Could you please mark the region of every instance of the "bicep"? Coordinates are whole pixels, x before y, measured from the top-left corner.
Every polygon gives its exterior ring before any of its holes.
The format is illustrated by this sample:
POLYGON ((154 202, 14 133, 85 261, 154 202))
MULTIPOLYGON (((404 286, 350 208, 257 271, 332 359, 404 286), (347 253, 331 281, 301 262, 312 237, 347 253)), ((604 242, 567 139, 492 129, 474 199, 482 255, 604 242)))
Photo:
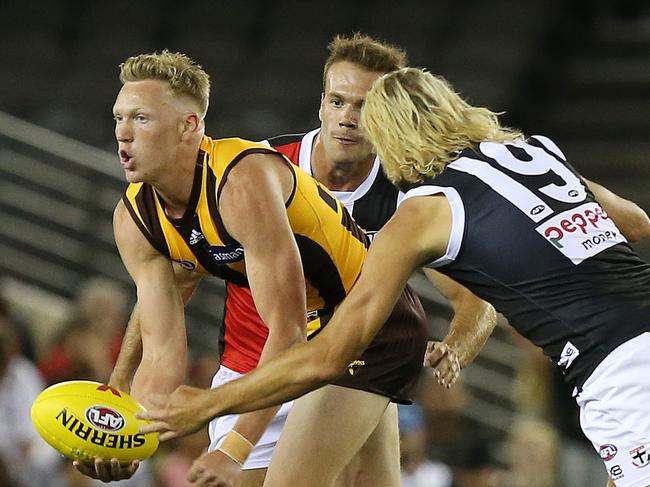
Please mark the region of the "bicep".
POLYGON ((293 180, 291 171, 275 155, 250 161, 243 160, 231 173, 222 191, 219 203, 220 211, 227 230, 244 248, 247 277, 258 310, 267 325, 282 323, 304 323, 306 305, 304 276, 299 251, 288 217, 285 201, 292 188, 293 180))
POLYGON ((632 201, 623 198, 601 185, 589 180, 584 179, 597 201, 617 226, 626 238, 632 242, 637 242, 650 236, 650 219, 645 211, 632 201))
MULTIPOLYGON (((182 316, 182 304, 173 269, 170 260, 156 251, 136 226, 122 203, 116 209, 114 216, 114 233, 117 246, 126 268, 136 284, 138 313, 143 345, 146 351, 151 349, 147 344, 167 343, 165 323, 177 323, 182 316)), ((170 326, 169 329, 173 330, 178 327, 170 326)), ((168 335, 175 336, 174 332, 168 335)))

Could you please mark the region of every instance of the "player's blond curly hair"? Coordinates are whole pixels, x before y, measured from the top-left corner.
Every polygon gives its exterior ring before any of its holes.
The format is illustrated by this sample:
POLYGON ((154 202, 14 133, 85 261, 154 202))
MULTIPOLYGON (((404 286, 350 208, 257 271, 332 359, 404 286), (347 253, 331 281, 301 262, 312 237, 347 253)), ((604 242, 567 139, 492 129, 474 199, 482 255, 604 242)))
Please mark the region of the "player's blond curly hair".
POLYGON ((197 102, 201 110, 200 116, 204 118, 209 104, 210 88, 210 78, 203 68, 186 55, 181 53, 174 53, 165 49, 160 53, 149 53, 130 57, 124 62, 120 64, 120 81, 123 83, 131 81, 140 81, 154 79, 168 82, 173 95, 186 95, 197 102))
POLYGON ((334 63, 346 61, 353 63, 368 71, 380 73, 387 73, 407 66, 408 62, 407 55, 402 49, 358 32, 350 36, 338 35, 328 44, 329 55, 324 65, 323 78, 323 90, 329 69, 334 63))
POLYGON ((496 113, 486 108, 472 106, 460 97, 447 81, 421 69, 405 68, 379 77, 367 95, 361 117, 361 122, 380 159, 388 178, 395 184, 420 182, 424 177, 432 177, 440 173, 456 156, 459 151, 477 146, 481 141, 503 142, 523 138, 521 132, 500 125, 496 113))

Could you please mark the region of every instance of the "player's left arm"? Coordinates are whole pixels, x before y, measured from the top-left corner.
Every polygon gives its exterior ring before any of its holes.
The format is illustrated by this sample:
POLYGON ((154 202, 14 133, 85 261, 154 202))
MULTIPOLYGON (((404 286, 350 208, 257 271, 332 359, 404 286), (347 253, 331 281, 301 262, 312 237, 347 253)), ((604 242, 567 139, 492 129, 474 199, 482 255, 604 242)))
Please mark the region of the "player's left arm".
POLYGON ((163 441, 195 431, 212 418, 221 415, 261 409, 293 399, 332 381, 344 371, 347 364, 363 351, 387 319, 413 270, 445 252, 451 228, 451 208, 443 196, 413 197, 401 205, 390 220, 377 235, 370 249, 359 279, 348 296, 339 306, 327 326, 313 340, 296 345, 273 360, 259 367, 243 377, 212 390, 181 387, 170 396, 159 398, 159 408, 139 415, 143 419, 153 420, 152 424, 142 427, 141 432, 159 431, 163 441))
POLYGON ((594 195, 596 200, 613 220, 628 241, 634 243, 650 237, 650 219, 645 211, 632 201, 622 198, 603 186, 590 180, 583 178, 594 195))
POLYGON ((450 278, 430 268, 423 268, 424 272, 427 277, 450 303, 454 311, 454 316, 450 324, 449 332, 441 342, 429 342, 423 365, 435 368, 438 379, 443 385, 450 387, 456 379, 460 369, 470 363, 478 354, 493 331, 496 324, 496 312, 492 305, 479 298, 466 288, 450 278))
MULTIPOLYGON (((245 156, 230 173, 221 193, 219 207, 224 224, 229 234, 243 246, 245 254, 246 273, 255 305, 269 332, 268 336, 261 354, 259 364, 266 362, 306 339, 306 297, 304 273, 298 247, 289 220, 285 204, 294 190, 295 181, 293 172, 279 155, 269 154, 253 154, 245 156)), ((234 429, 252 443, 256 443, 277 411, 276 407, 239 417, 234 429)))

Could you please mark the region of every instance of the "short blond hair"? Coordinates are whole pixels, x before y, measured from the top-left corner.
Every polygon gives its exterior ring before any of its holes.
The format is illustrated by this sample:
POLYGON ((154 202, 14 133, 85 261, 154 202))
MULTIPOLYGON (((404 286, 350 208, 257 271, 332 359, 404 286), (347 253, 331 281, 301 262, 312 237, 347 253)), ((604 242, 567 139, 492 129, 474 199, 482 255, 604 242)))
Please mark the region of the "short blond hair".
POLYGON ((447 81, 422 69, 404 68, 378 78, 366 97, 361 117, 361 122, 381 161, 388 178, 395 184, 420 182, 424 177, 433 177, 441 172, 456 156, 459 151, 477 146, 482 141, 504 142, 523 138, 521 132, 499 125, 498 114, 482 107, 474 107, 461 98, 447 81))
POLYGON ((380 73, 386 73, 408 66, 407 54, 400 48, 381 41, 372 37, 357 32, 350 36, 337 35, 328 45, 329 55, 324 65, 323 78, 323 88, 325 88, 325 83, 328 71, 334 63, 346 61, 355 64, 368 71, 380 73))
POLYGON ((186 95, 197 102, 201 110, 201 117, 205 117, 209 103, 210 89, 210 78, 203 68, 186 55, 178 52, 174 53, 165 49, 160 53, 149 53, 130 57, 124 62, 120 64, 120 81, 124 83, 132 81, 142 81, 151 79, 165 81, 169 84, 171 91, 174 95, 186 95))

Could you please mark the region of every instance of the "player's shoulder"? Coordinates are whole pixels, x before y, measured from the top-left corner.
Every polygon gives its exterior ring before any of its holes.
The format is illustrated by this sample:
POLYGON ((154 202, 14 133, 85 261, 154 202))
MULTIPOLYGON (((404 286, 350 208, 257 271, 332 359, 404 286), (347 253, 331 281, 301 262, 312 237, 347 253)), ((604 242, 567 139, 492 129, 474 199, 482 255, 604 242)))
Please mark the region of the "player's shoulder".
POLYGON ((271 137, 264 140, 271 147, 276 148, 294 144, 299 144, 302 140, 306 134, 304 133, 293 133, 291 134, 284 134, 271 137))
POLYGON ((213 139, 212 142, 214 152, 231 152, 244 151, 250 149, 269 149, 268 145, 262 142, 258 142, 238 137, 228 137, 230 138, 213 139))

